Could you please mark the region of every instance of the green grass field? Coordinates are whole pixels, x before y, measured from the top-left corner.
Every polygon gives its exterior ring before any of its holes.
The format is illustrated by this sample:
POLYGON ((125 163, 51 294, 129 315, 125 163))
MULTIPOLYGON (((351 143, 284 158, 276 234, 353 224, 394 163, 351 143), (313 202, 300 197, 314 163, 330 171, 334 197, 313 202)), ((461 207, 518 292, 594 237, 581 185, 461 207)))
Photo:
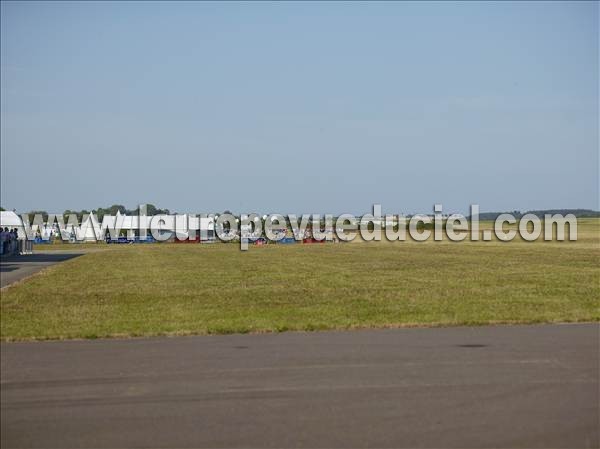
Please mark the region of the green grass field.
MULTIPOLYGON (((268 245, 241 252, 236 244, 195 245, 191 244, 125 245, 91 245, 99 249, 50 268, 26 281, 3 290, 1 296, 1 336, 3 340, 75 338, 122 336, 163 335, 413 326, 459 325, 466 324, 600 321, 600 219, 579 220, 579 240, 575 242, 425 242, 382 242, 316 245, 268 245)), ((56 248, 78 249, 79 245, 52 245, 56 248)))

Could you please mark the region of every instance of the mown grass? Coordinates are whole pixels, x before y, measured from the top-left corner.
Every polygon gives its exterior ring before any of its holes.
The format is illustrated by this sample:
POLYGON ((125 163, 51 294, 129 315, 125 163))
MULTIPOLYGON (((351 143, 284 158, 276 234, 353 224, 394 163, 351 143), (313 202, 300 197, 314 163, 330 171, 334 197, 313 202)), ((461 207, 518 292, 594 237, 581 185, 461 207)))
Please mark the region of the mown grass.
POLYGON ((367 243, 312 245, 268 245, 241 252, 238 245, 161 244, 157 245, 106 245, 106 250, 95 251, 52 267, 27 281, 2 291, 0 315, 2 340, 77 338, 95 338, 99 337, 334 329, 378 327, 593 321, 600 321, 600 220, 591 219, 579 221, 579 240, 575 242, 439 242, 367 243))

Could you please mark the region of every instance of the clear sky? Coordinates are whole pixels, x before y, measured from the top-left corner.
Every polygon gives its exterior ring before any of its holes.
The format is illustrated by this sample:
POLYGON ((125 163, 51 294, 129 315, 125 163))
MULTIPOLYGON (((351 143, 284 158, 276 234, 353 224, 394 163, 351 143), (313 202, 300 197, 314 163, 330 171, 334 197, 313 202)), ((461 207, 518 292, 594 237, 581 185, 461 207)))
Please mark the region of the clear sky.
POLYGON ((22 212, 39 208, 54 212, 119 204, 132 208, 144 201, 179 212, 199 212, 366 213, 374 202, 383 204, 384 212, 431 212, 434 203, 442 203, 445 211, 466 211, 470 203, 478 203, 485 211, 554 208, 599 208, 599 126, 598 103, 599 11, 597 2, 331 3, 233 3, 1 2, 1 206, 22 212))

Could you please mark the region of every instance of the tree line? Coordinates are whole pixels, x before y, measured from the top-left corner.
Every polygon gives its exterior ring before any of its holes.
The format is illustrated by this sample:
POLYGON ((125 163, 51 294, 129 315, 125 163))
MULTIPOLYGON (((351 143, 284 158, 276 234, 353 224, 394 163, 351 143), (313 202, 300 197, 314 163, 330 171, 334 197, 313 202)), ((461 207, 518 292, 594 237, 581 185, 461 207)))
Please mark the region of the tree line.
POLYGON ((506 212, 479 212, 479 219, 484 221, 489 220, 496 220, 499 215, 507 213, 511 214, 518 219, 527 214, 532 214, 537 216, 538 218, 543 219, 547 213, 553 215, 557 214, 566 215, 571 214, 578 218, 589 218, 600 217, 600 211, 596 211, 588 209, 549 209, 545 210, 533 210, 525 212, 518 211, 506 212))
MULTIPOLYGON (((80 222, 84 217, 92 213, 96 215, 99 221, 101 221, 105 215, 115 215, 119 213, 123 215, 138 215, 139 211, 139 207, 132 209, 128 209, 122 205, 117 204, 104 208, 102 207, 89 211, 85 209, 79 210, 74 210, 68 209, 63 212, 63 216, 67 216, 71 214, 75 214, 80 222)), ((161 209, 152 204, 146 204, 146 215, 150 216, 157 215, 170 214, 169 209, 161 209)), ((49 215, 47 211, 41 210, 36 210, 28 212, 29 221, 32 222, 35 215, 37 214, 41 214, 44 221, 47 221, 49 215)))

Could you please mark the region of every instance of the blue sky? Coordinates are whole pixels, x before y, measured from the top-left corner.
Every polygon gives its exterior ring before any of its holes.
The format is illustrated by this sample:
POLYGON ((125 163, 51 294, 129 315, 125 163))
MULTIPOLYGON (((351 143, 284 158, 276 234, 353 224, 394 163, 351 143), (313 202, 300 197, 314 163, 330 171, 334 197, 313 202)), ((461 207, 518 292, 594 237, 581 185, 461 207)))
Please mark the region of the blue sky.
POLYGON ((434 203, 443 203, 445 211, 466 211, 470 203, 479 203, 483 211, 578 207, 599 209, 598 2, 333 3, 233 3, 1 2, 1 205, 19 211, 42 209, 55 212, 121 203, 131 208, 146 201, 181 212, 293 212, 366 213, 374 202, 383 204, 384 212, 431 212, 434 203))

